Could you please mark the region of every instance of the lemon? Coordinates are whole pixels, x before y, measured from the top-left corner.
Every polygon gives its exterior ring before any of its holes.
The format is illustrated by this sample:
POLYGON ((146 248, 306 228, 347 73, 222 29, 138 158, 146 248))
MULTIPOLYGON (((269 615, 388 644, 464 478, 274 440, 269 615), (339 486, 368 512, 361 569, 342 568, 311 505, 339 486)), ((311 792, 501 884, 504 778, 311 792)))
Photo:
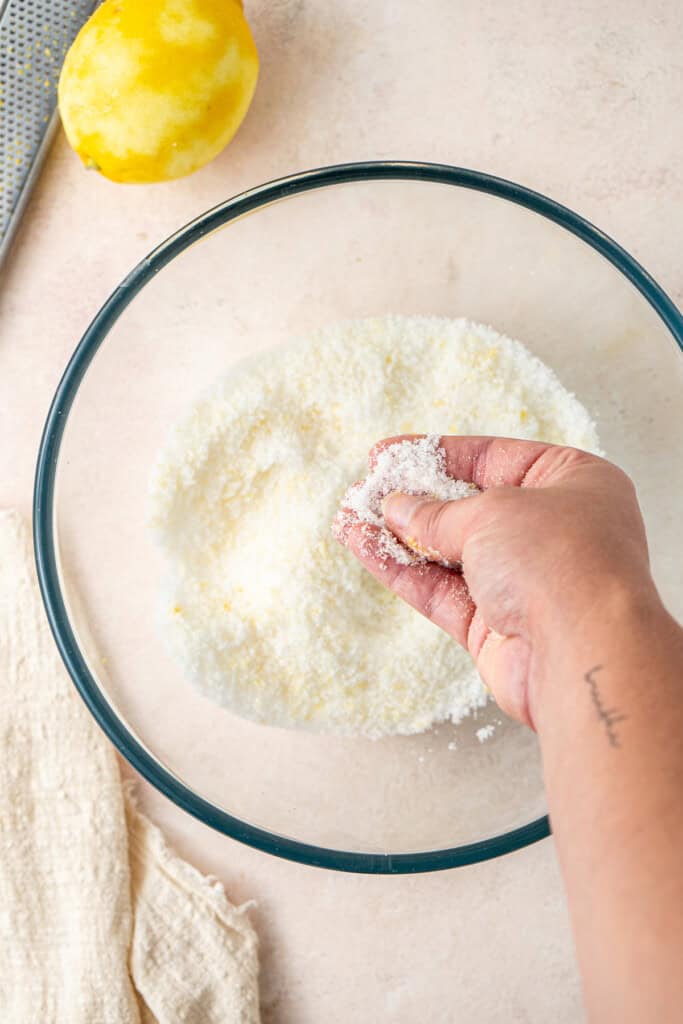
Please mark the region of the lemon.
POLYGON ((59 83, 59 108, 68 141, 87 167, 96 169, 114 182, 145 183, 169 180, 192 173, 215 157, 232 138, 244 118, 252 98, 258 74, 258 53, 239 0, 105 0, 81 29, 66 57, 59 83))

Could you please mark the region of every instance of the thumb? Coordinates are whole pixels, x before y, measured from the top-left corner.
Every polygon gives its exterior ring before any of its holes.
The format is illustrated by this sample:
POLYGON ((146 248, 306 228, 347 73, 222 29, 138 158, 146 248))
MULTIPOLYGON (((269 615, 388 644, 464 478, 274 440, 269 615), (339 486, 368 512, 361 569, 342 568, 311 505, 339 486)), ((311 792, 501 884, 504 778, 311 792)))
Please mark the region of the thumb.
POLYGON ((389 495, 384 499, 382 507, 386 525, 406 546, 431 560, 451 565, 461 561, 464 543, 472 517, 472 505, 476 496, 445 502, 423 497, 398 492, 389 495))

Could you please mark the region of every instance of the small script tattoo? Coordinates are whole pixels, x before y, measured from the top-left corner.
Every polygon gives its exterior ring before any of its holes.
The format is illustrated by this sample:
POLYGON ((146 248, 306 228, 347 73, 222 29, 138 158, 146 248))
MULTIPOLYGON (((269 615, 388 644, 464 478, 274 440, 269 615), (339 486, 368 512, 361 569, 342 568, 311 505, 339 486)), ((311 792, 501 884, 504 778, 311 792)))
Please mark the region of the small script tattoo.
POLYGON ((627 719, 627 715, 621 713, 615 708, 605 708, 595 676, 603 669, 603 665, 597 665, 585 673, 584 680, 588 687, 595 710, 599 719, 603 723, 609 741, 612 747, 619 748, 621 744, 616 726, 627 719))

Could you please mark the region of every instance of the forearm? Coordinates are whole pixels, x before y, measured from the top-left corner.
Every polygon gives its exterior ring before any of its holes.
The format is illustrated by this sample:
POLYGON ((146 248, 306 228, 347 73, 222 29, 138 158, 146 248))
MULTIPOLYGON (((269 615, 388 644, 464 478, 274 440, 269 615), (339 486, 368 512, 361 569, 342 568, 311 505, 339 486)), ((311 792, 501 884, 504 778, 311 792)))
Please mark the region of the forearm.
POLYGON ((533 692, 535 719, 542 748, 551 819, 568 893, 590 1020, 601 1022, 678 1021, 683 1010, 683 914, 683 633, 654 597, 636 600, 619 593, 603 606, 599 622, 589 618, 573 631, 555 631, 552 649, 543 654, 533 692))
MULTIPOLYGON (((551 817, 568 892, 590 1018, 597 1024, 668 1024, 683 1019, 683 632, 663 609, 649 575, 646 535, 633 484, 617 466, 578 450, 508 439, 443 437, 440 442, 449 476, 476 484, 482 493, 449 503, 404 493, 386 496, 382 508, 386 524, 410 549, 427 552, 436 559, 428 566, 396 566, 390 574, 380 550, 369 550, 365 535, 351 530, 349 544, 375 576, 468 648, 500 707, 519 721, 535 724, 541 743, 551 817), (462 577, 453 574, 443 563, 462 565, 462 577)), ((398 438, 383 443, 384 448, 407 440, 398 438)))

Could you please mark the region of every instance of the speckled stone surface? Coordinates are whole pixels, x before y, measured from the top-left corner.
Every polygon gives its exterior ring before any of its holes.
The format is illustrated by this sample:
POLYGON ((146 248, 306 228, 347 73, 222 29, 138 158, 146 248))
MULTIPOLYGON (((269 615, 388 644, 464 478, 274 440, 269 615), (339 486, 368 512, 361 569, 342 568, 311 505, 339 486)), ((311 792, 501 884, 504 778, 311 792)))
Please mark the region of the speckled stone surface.
MULTIPOLYGON (((0 280, 0 505, 16 505, 28 515, 36 449, 49 401, 71 350, 99 305, 138 259, 180 224, 242 188, 303 168, 346 160, 393 157, 451 162, 503 175, 545 192, 591 219, 631 251, 679 303, 683 296, 680 243, 683 227, 683 169, 679 125, 683 99, 683 49, 677 0, 582 2, 570 6, 527 0, 516 3, 428 0, 418 3, 307 0, 247 0, 247 10, 262 57, 262 75, 252 109, 236 140, 216 162, 190 179, 155 187, 117 187, 83 170, 61 137, 57 140, 0 280)), ((257 899, 254 919, 262 939, 262 1005, 265 1024, 312 1024, 386 1019, 397 1024, 463 1022, 573 1024, 583 1018, 567 915, 551 840, 498 861, 430 876, 387 878, 346 876, 292 865, 245 848, 208 830, 141 783, 140 800, 183 855, 227 884, 232 900, 257 899)))

